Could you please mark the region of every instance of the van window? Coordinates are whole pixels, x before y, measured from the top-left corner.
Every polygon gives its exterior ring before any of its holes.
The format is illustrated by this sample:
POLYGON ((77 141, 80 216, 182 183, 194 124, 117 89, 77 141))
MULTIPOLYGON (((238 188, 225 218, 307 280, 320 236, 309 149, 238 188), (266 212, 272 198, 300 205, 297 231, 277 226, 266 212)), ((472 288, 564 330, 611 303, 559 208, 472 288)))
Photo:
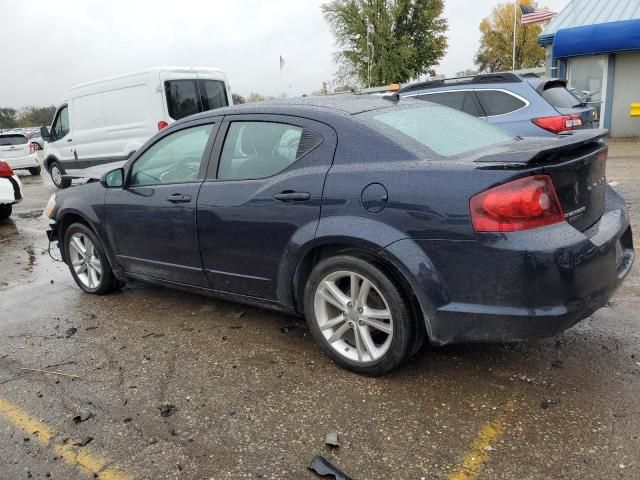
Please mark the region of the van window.
POLYGON ((527 104, 523 101, 513 95, 502 91, 490 90, 476 90, 476 94, 487 116, 492 116, 506 114, 525 107, 527 104))
POLYGON ((22 145, 27 143, 27 138, 23 135, 15 134, 13 135, 0 135, 0 146, 22 145))
POLYGON ((453 109, 438 105, 422 107, 398 109, 385 113, 374 115, 372 119, 383 124, 405 136, 401 141, 408 137, 438 154, 444 156, 452 156, 491 146, 503 142, 514 140, 511 135, 483 120, 477 119, 453 109))
POLYGON ((228 105, 225 86, 224 82, 212 80, 205 80, 185 79, 183 80, 173 80, 165 81, 165 90, 169 115, 172 119, 177 120, 194 114, 228 105))
POLYGON ((63 138, 70 132, 68 112, 68 107, 65 105, 58 113, 54 122, 52 129, 55 139, 55 140, 59 140, 63 138))

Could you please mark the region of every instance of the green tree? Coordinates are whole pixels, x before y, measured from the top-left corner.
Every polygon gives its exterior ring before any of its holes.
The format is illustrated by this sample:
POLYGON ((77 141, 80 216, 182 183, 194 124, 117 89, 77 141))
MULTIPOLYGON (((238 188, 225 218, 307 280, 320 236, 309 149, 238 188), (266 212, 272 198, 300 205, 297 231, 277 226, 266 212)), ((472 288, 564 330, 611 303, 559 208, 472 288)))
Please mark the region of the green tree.
MULTIPOLYGON (((480 42, 480 47, 475 56, 475 62, 479 67, 479 71, 486 71, 490 72, 512 70, 513 46, 514 8, 516 9, 516 40, 515 69, 531 68, 543 66, 545 59, 544 49, 537 44, 537 38, 542 30, 540 24, 521 25, 521 9, 512 3, 495 6, 489 17, 483 19, 480 24, 481 37, 480 42)), ((520 0, 520 4, 537 7, 536 3, 531 0, 520 0)))
POLYGON ((17 113, 16 109, 10 108, 0 108, 0 128, 5 129, 14 128, 18 126, 16 117, 17 113))
POLYGON ((443 0, 333 0, 321 6, 325 19, 329 24, 336 38, 339 49, 334 58, 345 73, 355 78, 365 85, 383 85, 395 82, 405 82, 426 72, 442 58, 447 46, 446 32, 448 23, 442 18, 443 8, 443 0))
POLYGON ((20 127, 48 126, 52 121, 56 110, 55 106, 52 105, 47 107, 34 107, 36 106, 27 107, 19 112, 17 120, 20 127))
POLYGON ((246 103, 246 101, 244 97, 239 94, 235 93, 232 93, 232 100, 234 104, 241 104, 246 103))

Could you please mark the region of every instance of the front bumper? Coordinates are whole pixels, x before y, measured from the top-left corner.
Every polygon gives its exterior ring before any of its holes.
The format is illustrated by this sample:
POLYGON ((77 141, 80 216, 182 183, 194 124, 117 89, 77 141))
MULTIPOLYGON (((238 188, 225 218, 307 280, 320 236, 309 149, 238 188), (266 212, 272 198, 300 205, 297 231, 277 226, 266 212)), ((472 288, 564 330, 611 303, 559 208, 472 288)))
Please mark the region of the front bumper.
POLYGON ((444 344, 477 341, 513 341, 554 335, 574 325, 605 305, 629 271, 635 257, 631 230, 623 199, 609 188, 605 212, 595 225, 582 232, 565 223, 522 232, 496 233, 476 235, 476 240, 467 242, 417 241, 430 259, 441 278, 446 300, 439 305, 434 305, 427 320, 431 341, 436 344, 444 344))
POLYGON ((9 165, 13 170, 19 169, 23 169, 34 168, 39 166, 38 157, 36 153, 28 155, 19 157, 4 159, 9 165))

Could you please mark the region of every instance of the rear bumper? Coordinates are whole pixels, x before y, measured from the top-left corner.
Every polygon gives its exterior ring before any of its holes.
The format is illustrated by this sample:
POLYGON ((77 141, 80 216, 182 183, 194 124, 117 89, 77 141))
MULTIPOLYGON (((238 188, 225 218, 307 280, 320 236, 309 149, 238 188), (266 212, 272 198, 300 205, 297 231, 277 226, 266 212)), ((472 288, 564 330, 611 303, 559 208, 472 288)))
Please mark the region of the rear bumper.
POLYGON ((14 175, 14 176, 6 178, 0 178, 0 204, 13 204, 18 203, 22 201, 22 185, 18 176, 14 175))
POLYGON ((5 159, 4 161, 6 161, 12 169, 21 169, 34 168, 39 166, 37 153, 36 153, 25 156, 5 159))
POLYGON ((605 305, 629 271, 635 256, 629 219, 622 198, 608 188, 605 214, 591 227, 582 233, 566 223, 520 232, 476 235, 476 241, 417 241, 441 278, 444 301, 431 307, 426 320, 432 344, 486 341, 513 341, 554 335, 574 325, 605 305))

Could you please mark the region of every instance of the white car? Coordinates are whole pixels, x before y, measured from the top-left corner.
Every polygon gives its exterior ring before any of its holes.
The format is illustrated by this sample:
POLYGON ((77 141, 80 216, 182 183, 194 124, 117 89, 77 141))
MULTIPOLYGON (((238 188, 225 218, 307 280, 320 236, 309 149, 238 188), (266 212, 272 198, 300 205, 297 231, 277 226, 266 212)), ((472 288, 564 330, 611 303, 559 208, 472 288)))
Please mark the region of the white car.
POLYGON ((40 175, 41 169, 37 156, 35 146, 30 142, 25 134, 21 133, 0 133, 0 161, 6 161, 13 170, 23 169, 28 170, 31 175, 40 175))
POLYGON ((0 219, 6 219, 11 215, 13 203, 14 204, 21 202, 23 198, 22 191, 22 185, 18 177, 14 173, 12 169, 6 161, 0 161, 0 219))
POLYGON ((232 99, 229 85, 225 74, 218 69, 187 67, 157 67, 146 70, 95 81, 72 87, 63 97, 50 128, 41 127, 41 136, 45 140, 43 165, 50 174, 55 185, 59 188, 67 188, 71 181, 66 173, 72 169, 83 169, 106 163, 126 160, 157 132, 176 120, 201 112, 231 105, 232 99))

